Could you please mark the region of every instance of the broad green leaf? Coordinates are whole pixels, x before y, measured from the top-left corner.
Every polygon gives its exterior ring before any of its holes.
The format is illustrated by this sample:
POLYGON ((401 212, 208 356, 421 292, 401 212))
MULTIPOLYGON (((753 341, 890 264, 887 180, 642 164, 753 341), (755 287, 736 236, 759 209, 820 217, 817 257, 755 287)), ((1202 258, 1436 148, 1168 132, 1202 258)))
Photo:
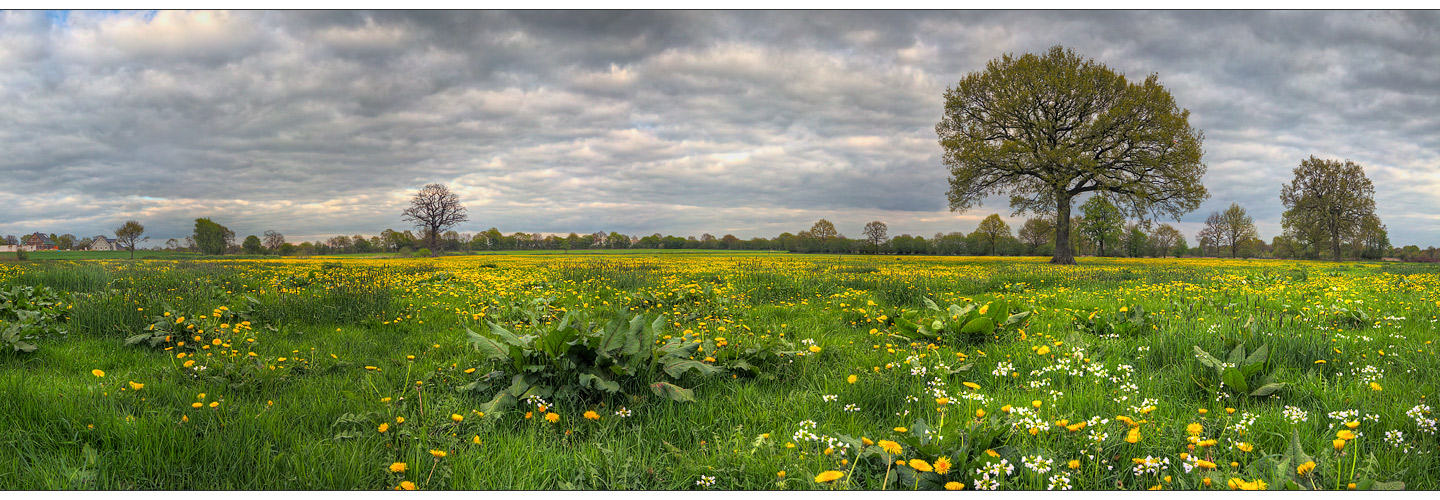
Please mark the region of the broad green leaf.
POLYGON ((1402 481, 1392 481, 1390 482, 1375 482, 1371 485, 1373 490, 1390 491, 1396 491, 1405 490, 1405 483, 1402 481))
POLYGON ((683 388, 667 382, 658 382, 650 385, 653 392, 658 396, 666 397, 678 402, 695 402, 692 390, 683 388))
POLYGON ((1248 366, 1249 365, 1262 364, 1267 361, 1269 352, 1268 344, 1264 344, 1249 355, 1245 360, 1244 364, 1248 366))
POLYGON ((995 324, 987 317, 977 317, 965 323, 960 332, 966 334, 974 334, 978 333, 987 335, 993 332, 995 328, 995 324))
POLYGON ((1259 397, 1267 397, 1277 392, 1285 387, 1286 383, 1269 383, 1271 384, 1266 384, 1258 388, 1249 395, 1259 397))
POLYGON ((1008 326, 1017 324, 1023 321, 1031 315, 1034 311, 1023 311, 1015 314, 1009 315, 1004 324, 1008 326))
POLYGON ((1194 350, 1198 359, 1199 359, 1202 365, 1218 370, 1222 369, 1223 363, 1209 353, 1198 346, 1194 346, 1194 350))
POLYGON ((629 322, 629 329, 625 337, 625 341, 620 353, 627 356, 635 354, 639 352, 645 343, 643 334, 644 330, 644 315, 637 315, 629 322))
MULTIPOLYGON (((472 344, 476 345, 479 350, 485 355, 487 359, 496 360, 505 360, 509 358, 509 347, 496 340, 480 334, 466 327, 467 336, 472 344)), ((131 343, 133 339, 127 339, 127 345, 131 343)))
POLYGON ((1225 368, 1222 373, 1222 379, 1225 384, 1235 390, 1243 393, 1249 390, 1244 377, 1240 371, 1234 368, 1225 368))
POLYGON ((478 410, 487 414, 495 414, 512 406, 519 401, 507 391, 502 391, 495 396, 491 401, 479 405, 478 410))
POLYGON ((528 346, 529 344, 516 336, 505 328, 494 322, 487 322, 490 328, 489 333, 509 345, 523 348, 528 346))
POLYGON ((711 375, 724 371, 720 368, 695 360, 668 358, 665 362, 664 371, 673 378, 681 378, 685 372, 693 370, 703 375, 711 375))
POLYGON ((622 320, 616 318, 608 323, 602 331, 597 348, 595 349, 608 356, 612 356, 625 347, 629 331, 622 320))
POLYGON ((145 332, 144 334, 140 334, 129 337, 124 341, 124 345, 128 346, 140 343, 149 340, 153 335, 145 332))
POLYGON ((936 312, 941 311, 940 307, 933 301, 929 297, 924 297, 923 299, 926 308, 936 312))
POLYGON ((1245 349, 1243 344, 1239 344, 1231 351, 1226 362, 1237 367, 1244 365, 1245 355, 1245 349))

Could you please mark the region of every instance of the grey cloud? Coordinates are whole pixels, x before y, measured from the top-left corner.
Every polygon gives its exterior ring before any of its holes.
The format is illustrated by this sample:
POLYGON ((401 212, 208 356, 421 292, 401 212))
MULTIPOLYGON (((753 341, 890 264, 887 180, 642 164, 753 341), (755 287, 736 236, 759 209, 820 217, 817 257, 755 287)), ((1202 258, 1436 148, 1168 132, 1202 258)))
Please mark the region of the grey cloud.
POLYGON ((966 215, 945 212, 946 175, 933 132, 944 88, 1003 53, 1034 52, 1061 43, 1136 78, 1155 72, 1204 132, 1210 201, 1181 220, 1187 229, 1233 201, 1248 207, 1267 238, 1279 230, 1279 187, 1304 156, 1348 158, 1367 165, 1395 243, 1436 244, 1440 190, 1440 122, 1440 15, 1433 12, 1056 12, 1042 11, 885 12, 531 12, 246 12, 72 13, 62 26, 35 12, 0 12, 0 177, 0 233, 45 232, 102 233, 129 216, 145 219, 159 237, 183 237, 195 216, 212 216, 244 235, 273 228, 304 239, 403 227, 397 216, 412 190, 430 182, 447 182, 471 205, 472 221, 460 229, 519 231, 769 235, 799 231, 825 216, 854 236, 867 220, 886 220, 895 234, 968 231, 987 213, 1011 214, 1003 196, 966 215))

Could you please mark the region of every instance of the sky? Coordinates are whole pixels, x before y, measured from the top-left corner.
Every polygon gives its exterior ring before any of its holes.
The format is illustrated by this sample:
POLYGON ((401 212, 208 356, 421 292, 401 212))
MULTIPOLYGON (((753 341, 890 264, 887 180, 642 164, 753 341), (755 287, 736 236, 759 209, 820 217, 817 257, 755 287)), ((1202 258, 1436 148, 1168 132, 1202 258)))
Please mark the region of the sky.
POLYGON ((1375 185, 1377 210, 1395 245, 1440 245, 1440 12, 1294 11, 777 11, 403 12, 399 11, 75 12, 8 11, 0 20, 0 234, 109 234, 126 219, 140 219, 155 243, 190 235, 196 217, 209 217, 243 236, 276 229, 295 242, 413 227, 399 217, 413 193, 428 183, 443 183, 459 195, 470 217, 457 231, 653 234, 765 237, 804 230, 823 217, 852 238, 872 219, 888 223, 890 236, 972 231, 987 214, 998 213, 1017 230, 1027 215, 1015 215, 1000 195, 963 214, 947 210, 947 172, 934 129, 942 114, 944 90, 992 59, 1064 45, 1137 81, 1154 72, 1203 134, 1208 200, 1176 224, 1192 243, 1206 216, 1237 202, 1249 211, 1266 241, 1281 233, 1280 188, 1308 156, 1358 162, 1375 185))

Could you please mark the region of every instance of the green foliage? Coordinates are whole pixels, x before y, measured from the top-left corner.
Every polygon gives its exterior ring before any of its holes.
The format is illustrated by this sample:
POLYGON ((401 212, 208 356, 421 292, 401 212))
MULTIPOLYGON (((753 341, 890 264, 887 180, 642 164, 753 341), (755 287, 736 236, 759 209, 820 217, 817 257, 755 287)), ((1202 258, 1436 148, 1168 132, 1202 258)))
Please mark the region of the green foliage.
POLYGON ((47 288, 16 285, 5 289, 0 289, 0 349, 7 345, 12 352, 33 352, 38 348, 32 341, 40 337, 65 334, 62 324, 67 318, 58 294, 47 288))
POLYGON ((1219 386, 1237 396, 1268 397, 1285 388, 1287 384, 1282 382, 1275 382, 1272 374, 1261 373, 1269 358, 1269 348, 1267 343, 1247 355, 1245 347, 1242 343, 1235 346, 1223 361, 1198 346, 1194 346, 1195 355, 1201 364, 1213 370, 1214 380, 1219 386))
MULTIPOLYGON (((683 336, 673 337, 664 335, 668 325, 663 315, 649 321, 643 314, 626 321, 618 316, 603 324, 592 320, 588 313, 571 311, 556 322, 537 325, 532 333, 520 337, 496 323, 490 321, 485 335, 466 328, 469 340, 486 359, 494 362, 499 370, 510 377, 510 384, 480 408, 487 413, 502 410, 520 400, 533 396, 558 399, 583 398, 593 399, 600 395, 632 392, 639 384, 647 384, 654 394, 677 401, 693 401, 693 391, 673 384, 690 372, 705 376, 722 373, 722 368, 694 359, 702 345, 683 336)), ((498 377, 491 376, 489 380, 480 380, 462 387, 463 391, 484 389, 498 377)))
POLYGON ((926 311, 906 310, 893 319, 896 332, 913 339, 938 339, 957 345, 977 344, 990 340, 997 330, 1022 324, 1034 312, 1029 310, 1011 313, 1011 304, 1005 301, 993 302, 982 305, 972 303, 962 306, 953 303, 943 310, 930 299, 925 297, 926 311))
POLYGON ((1072 323, 1080 332, 1087 333, 1103 338, 1115 338, 1135 336, 1147 333, 1156 329, 1150 317, 1141 305, 1137 305, 1133 308, 1124 307, 1112 313, 1108 312, 1097 311, 1087 314, 1077 311, 1071 311, 1072 323))
POLYGON ((423 248, 416 252, 415 251, 415 256, 422 258, 432 257, 432 251, 428 248, 423 248))
POLYGON ((214 222, 207 218, 197 218, 195 224, 193 238, 202 253, 208 255, 223 255, 226 249, 235 236, 234 232, 224 226, 214 222))

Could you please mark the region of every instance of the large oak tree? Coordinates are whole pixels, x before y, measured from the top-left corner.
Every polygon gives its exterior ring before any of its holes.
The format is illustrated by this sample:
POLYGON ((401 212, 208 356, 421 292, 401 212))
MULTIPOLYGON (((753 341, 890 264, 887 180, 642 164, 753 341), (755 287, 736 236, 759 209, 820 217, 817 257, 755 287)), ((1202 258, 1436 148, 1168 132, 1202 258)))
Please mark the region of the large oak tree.
POLYGON ((986 196, 1008 192, 1017 215, 1028 211, 1055 216, 1057 232, 1054 264, 1075 264, 1069 236, 1071 203, 1076 196, 1093 191, 1105 192, 1126 211, 1138 217, 1148 213, 1176 217, 1195 209, 1209 195, 1200 181, 1207 168, 1201 163, 1203 134, 1188 124, 1189 111, 1178 107, 1155 73, 1134 84, 1112 69, 1057 45, 1043 54, 1007 55, 989 62, 985 70, 971 73, 945 92, 944 116, 935 128, 944 151, 943 160, 950 171, 948 198, 951 211, 964 211, 979 205, 986 196))
POLYGON ((1354 237, 1368 218, 1374 217, 1375 202, 1373 185, 1360 165, 1348 160, 1343 162, 1311 156, 1293 170, 1294 177, 1291 183, 1282 186, 1281 200, 1286 209, 1281 222, 1288 233, 1314 240, 1323 237, 1328 240, 1334 261, 1342 260, 1341 241, 1354 237))
POLYGON ((458 195, 452 193, 445 185, 436 183, 427 185, 412 198, 411 206, 402 212, 402 220, 414 222, 420 228, 431 251, 438 251, 438 240, 441 232, 467 220, 466 210, 460 203, 458 195))

